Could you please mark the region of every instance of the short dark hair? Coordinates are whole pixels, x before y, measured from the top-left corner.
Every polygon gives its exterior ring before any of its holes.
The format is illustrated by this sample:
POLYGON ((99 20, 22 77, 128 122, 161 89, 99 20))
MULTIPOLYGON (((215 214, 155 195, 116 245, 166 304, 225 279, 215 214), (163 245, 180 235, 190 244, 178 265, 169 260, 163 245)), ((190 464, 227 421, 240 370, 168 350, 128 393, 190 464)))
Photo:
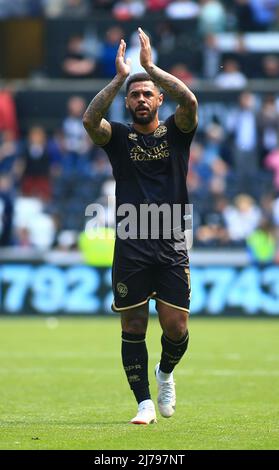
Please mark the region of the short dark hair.
POLYGON ((135 82, 150 81, 154 83, 154 84, 158 89, 161 94, 161 90, 159 85, 155 82, 153 78, 149 77, 151 76, 144 72, 142 73, 138 73, 131 75, 128 79, 126 83, 126 94, 128 94, 129 90, 131 84, 135 82))

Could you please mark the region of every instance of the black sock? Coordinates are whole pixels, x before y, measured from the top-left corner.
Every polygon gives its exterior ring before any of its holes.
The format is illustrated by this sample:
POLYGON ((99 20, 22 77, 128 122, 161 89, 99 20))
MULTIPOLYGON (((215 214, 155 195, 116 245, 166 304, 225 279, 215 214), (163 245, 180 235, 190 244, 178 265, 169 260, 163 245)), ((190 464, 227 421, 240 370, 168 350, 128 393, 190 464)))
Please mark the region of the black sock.
POLYGON ((122 361, 130 387, 133 392, 138 403, 144 400, 150 399, 150 395, 148 377, 148 355, 145 340, 145 334, 138 335, 122 332, 122 361))
POLYGON ((189 339, 189 335, 188 330, 184 337, 178 342, 173 341, 168 338, 163 334, 161 338, 162 350, 160 365, 160 370, 165 373, 171 373, 182 357, 187 349, 189 339))

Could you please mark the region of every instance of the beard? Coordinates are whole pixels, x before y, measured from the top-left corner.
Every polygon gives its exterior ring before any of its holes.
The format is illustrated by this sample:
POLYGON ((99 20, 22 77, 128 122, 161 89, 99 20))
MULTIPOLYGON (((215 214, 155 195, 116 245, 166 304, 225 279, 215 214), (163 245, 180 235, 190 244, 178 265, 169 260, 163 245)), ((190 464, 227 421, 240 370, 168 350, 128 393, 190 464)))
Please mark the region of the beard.
POLYGON ((142 124, 142 125, 151 123, 154 119, 157 113, 158 109, 158 108, 151 111, 148 110, 146 115, 144 116, 138 116, 136 111, 132 110, 130 107, 128 108, 131 115, 134 123, 138 124, 142 124))

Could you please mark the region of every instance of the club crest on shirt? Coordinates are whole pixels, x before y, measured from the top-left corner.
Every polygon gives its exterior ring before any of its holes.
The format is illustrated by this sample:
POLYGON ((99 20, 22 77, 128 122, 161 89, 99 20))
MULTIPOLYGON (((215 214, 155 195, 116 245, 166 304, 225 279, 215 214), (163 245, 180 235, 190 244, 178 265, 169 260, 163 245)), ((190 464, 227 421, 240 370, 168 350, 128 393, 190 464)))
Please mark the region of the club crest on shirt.
POLYGON ((137 141, 137 134, 135 133, 129 133, 128 136, 128 138, 134 141, 137 141))
POLYGON ((167 133, 167 127, 163 125, 160 125, 155 131, 153 135, 156 137, 161 137, 167 133))

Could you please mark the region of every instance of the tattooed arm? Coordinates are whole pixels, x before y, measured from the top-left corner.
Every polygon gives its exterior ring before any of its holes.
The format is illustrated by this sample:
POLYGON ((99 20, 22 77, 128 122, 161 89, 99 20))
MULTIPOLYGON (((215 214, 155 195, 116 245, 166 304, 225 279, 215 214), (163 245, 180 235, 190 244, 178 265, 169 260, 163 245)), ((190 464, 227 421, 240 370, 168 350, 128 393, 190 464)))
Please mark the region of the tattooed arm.
POLYGON ((125 57, 126 43, 121 39, 116 58, 116 68, 117 74, 109 84, 94 97, 84 114, 83 119, 83 124, 87 132, 95 144, 102 146, 108 143, 111 137, 111 124, 104 118, 113 100, 121 88, 130 72, 130 67, 129 58, 125 63, 125 57))
POLYGON ((196 97, 182 81, 153 64, 152 60, 150 40, 148 36, 143 32, 141 28, 138 28, 139 37, 141 46, 140 59, 141 64, 149 75, 164 89, 178 104, 175 114, 175 123, 180 130, 184 132, 190 132, 198 123, 197 110, 198 106, 196 97))

